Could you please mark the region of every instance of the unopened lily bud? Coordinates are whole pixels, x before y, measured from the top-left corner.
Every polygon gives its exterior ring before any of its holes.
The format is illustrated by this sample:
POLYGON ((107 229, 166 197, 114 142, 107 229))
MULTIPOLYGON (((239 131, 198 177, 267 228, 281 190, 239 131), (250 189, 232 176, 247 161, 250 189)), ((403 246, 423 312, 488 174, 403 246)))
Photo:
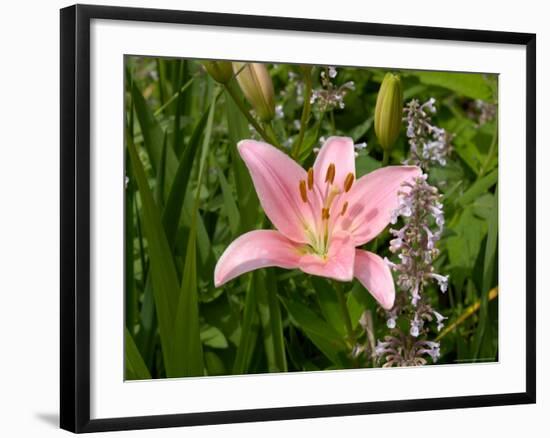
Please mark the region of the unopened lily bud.
POLYGON ((384 149, 388 151, 392 147, 399 135, 402 120, 403 102, 403 92, 400 77, 392 73, 387 73, 383 80, 377 97, 374 122, 375 126, 375 132, 379 142, 384 149))
POLYGON ((275 115, 274 90, 272 81, 268 71, 265 65, 260 63, 242 63, 234 62, 233 67, 237 80, 242 91, 248 101, 254 109, 259 119, 265 122, 272 120, 275 115))
POLYGON ((211 77, 216 81, 222 84, 228 83, 232 77, 233 73, 232 69, 231 62, 225 61, 204 61, 203 64, 205 68, 211 77))

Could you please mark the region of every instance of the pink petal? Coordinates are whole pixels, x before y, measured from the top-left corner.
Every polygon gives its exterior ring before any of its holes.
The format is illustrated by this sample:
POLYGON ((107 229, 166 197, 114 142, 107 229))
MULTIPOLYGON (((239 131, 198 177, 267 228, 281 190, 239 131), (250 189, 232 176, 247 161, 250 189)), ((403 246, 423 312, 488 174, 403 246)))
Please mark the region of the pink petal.
POLYGON ((334 183, 342 190, 347 175, 351 173, 355 176, 355 153, 353 140, 348 137, 330 137, 325 142, 319 152, 314 164, 314 177, 318 187, 323 193, 325 186, 325 179, 328 167, 332 162, 335 166, 335 176, 334 183))
POLYGON ((360 178, 352 187, 349 193, 342 197, 339 203, 347 200, 348 204, 346 212, 334 226, 335 232, 342 230, 350 233, 353 237, 355 246, 363 245, 379 234, 389 224, 392 212, 399 206, 398 192, 408 190, 402 187, 403 182, 410 181, 421 174, 421 170, 415 166, 388 166, 376 170, 360 178))
POLYGON ((326 257, 322 257, 318 255, 310 253, 306 254, 300 259, 299 268, 303 271, 310 274, 326 277, 342 281, 351 281, 353 277, 355 250, 352 240, 348 235, 343 237, 333 237, 330 244, 328 253, 326 257))
POLYGON ((388 310, 392 308, 395 300, 395 288, 390 269, 381 257, 371 252, 360 250, 356 250, 354 272, 355 276, 361 283, 381 305, 384 309, 388 310))
MULTIPOLYGON (((315 227, 314 213, 310 204, 304 202, 301 198, 299 188, 300 180, 307 180, 307 172, 286 154, 267 143, 251 140, 244 140, 238 143, 238 150, 249 170, 262 207, 268 217, 278 230, 292 241, 305 243, 309 241, 306 237, 306 227, 313 231, 315 227)), ((316 200, 316 196, 310 196, 312 202, 316 200)))
POLYGON ((240 275, 259 268, 274 266, 290 269, 297 267, 301 257, 300 247, 275 230, 257 230, 243 234, 231 243, 224 252, 218 261, 214 273, 214 285, 218 287, 236 277, 240 275))

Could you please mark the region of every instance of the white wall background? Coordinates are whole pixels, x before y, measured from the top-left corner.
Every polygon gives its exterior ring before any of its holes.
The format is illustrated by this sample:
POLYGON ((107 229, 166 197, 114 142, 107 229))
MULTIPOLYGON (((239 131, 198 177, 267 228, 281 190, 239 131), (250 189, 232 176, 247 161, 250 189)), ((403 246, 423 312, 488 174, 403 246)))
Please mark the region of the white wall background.
MULTIPOLYGON (((0 334, 0 436, 31 436, 42 437, 61 436, 67 433, 57 429, 58 390, 59 184, 59 48, 59 9, 70 1, 26 1, 4 3, 0 17, 1 49, 0 84, 0 334)), ((263 3, 248 0, 128 1, 103 0, 97 3, 103 4, 346 20, 453 27, 460 27, 537 33, 538 117, 538 284, 538 405, 383 415, 217 426, 117 433, 117 436, 200 437, 232 436, 247 437, 304 436, 333 437, 345 434, 361 436, 391 436, 426 435, 442 437, 489 436, 518 436, 537 431, 539 436, 550 430, 549 409, 550 380, 545 374, 550 352, 548 346, 550 323, 544 319, 543 310, 549 301, 545 297, 544 274, 550 259, 543 247, 550 242, 545 234, 550 176, 542 166, 550 157, 548 149, 549 136, 544 123, 550 116, 548 78, 550 74, 550 34, 544 2, 529 0, 509 2, 503 1, 455 0, 451 2, 394 0, 370 3, 350 0, 303 2, 284 0, 263 3)))

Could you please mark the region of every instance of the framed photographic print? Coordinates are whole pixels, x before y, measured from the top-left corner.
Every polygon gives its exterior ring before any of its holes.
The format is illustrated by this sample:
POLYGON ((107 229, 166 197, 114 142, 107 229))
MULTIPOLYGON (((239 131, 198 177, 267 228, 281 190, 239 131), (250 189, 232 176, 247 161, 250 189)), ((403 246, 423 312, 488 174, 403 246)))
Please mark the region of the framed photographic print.
POLYGON ((61 9, 61 428, 84 432, 517 404, 535 401, 535 34, 192 12, 79 5, 61 9))

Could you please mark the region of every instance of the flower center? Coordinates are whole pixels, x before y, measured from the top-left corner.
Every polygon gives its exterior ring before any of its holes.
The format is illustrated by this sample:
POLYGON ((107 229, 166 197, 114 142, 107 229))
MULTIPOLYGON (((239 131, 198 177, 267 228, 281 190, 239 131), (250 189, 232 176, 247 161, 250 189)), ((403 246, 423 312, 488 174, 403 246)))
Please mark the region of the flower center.
MULTIPOLYGON (((317 233, 313 233, 308 229, 305 229, 310 239, 310 247, 311 251, 320 256, 326 259, 330 245, 331 229, 330 219, 331 215, 331 209, 334 205, 336 200, 344 193, 348 193, 354 182, 355 177, 351 172, 347 174, 342 187, 339 187, 334 183, 336 174, 336 167, 334 163, 330 163, 327 169, 324 180, 324 190, 322 194, 322 204, 320 212, 321 223, 317 233)), ((307 175, 307 179, 300 180, 298 189, 303 202, 309 205, 313 212, 319 211, 313 207, 308 194, 313 195, 315 177, 313 168, 309 168, 307 175)), ((344 217, 348 209, 348 203, 346 200, 337 214, 344 217)))

